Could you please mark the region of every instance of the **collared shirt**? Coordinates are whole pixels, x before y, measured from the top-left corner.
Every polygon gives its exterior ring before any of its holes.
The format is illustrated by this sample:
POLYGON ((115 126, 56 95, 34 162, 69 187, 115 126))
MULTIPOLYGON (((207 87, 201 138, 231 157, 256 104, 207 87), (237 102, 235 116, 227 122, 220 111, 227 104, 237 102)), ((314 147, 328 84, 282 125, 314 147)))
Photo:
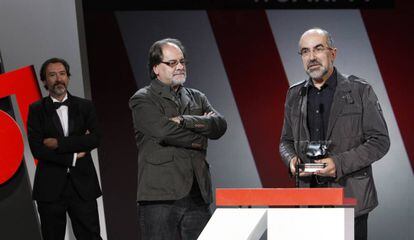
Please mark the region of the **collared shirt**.
POLYGON ((177 106, 180 111, 181 114, 182 112, 181 95, 182 86, 180 85, 177 91, 173 91, 175 90, 170 86, 164 83, 157 79, 155 79, 154 82, 155 83, 160 87, 161 87, 162 91, 167 93, 171 95, 173 100, 177 106))
MULTIPOLYGON (((65 137, 68 136, 68 106, 61 105, 56 111, 59 117, 63 130, 64 135, 65 137)), ((50 96, 53 102, 65 102, 63 101, 67 100, 67 94, 66 94, 62 101, 60 101, 50 96)))
MULTIPOLYGON (((68 121, 68 106, 61 105, 56 111, 58 116, 60 120, 61 125, 63 130, 64 136, 67 137, 69 132, 68 121)), ((53 102, 62 102, 68 99, 67 95, 67 93, 64 98, 60 101, 56 99, 51 96, 49 97, 51 98, 53 102)), ((74 153, 73 163, 72 166, 75 166, 76 164, 77 153, 74 153)))
POLYGON ((314 85, 312 80, 308 90, 307 109, 307 122, 309 130, 310 136, 310 141, 321 141, 326 140, 326 135, 329 119, 330 111, 336 87, 337 86, 336 69, 334 69, 333 73, 323 85, 321 89, 317 89, 314 85))

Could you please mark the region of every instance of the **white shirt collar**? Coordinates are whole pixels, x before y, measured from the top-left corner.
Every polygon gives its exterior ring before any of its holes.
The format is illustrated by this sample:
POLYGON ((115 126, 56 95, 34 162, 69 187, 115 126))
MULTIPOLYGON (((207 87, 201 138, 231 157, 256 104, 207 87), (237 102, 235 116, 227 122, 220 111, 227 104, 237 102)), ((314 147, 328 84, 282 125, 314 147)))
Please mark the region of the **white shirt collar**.
POLYGON ((51 98, 53 102, 62 102, 66 100, 67 100, 68 96, 67 92, 65 96, 62 100, 63 101, 60 101, 56 99, 51 96, 49 97, 51 98))

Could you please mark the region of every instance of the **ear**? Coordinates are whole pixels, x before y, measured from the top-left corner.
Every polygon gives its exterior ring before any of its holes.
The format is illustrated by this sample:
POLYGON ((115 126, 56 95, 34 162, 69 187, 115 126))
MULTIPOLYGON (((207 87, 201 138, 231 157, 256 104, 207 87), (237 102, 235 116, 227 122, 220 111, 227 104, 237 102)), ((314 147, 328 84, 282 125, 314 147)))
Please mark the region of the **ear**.
POLYGON ((46 83, 46 80, 41 80, 43 84, 43 86, 47 91, 48 89, 48 87, 46 83))
POLYGON ((159 75, 159 71, 158 66, 160 65, 157 65, 153 66, 153 72, 158 76, 159 75))
POLYGON ((332 60, 335 60, 337 52, 337 48, 333 48, 331 51, 332 56, 332 60))

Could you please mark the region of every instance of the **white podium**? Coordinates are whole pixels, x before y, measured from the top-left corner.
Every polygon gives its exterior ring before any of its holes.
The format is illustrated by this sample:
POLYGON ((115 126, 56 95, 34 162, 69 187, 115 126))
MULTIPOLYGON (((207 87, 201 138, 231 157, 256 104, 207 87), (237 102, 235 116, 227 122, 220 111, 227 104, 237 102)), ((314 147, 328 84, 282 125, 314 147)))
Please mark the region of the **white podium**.
POLYGON ((216 199, 217 209, 199 237, 198 240, 259 240, 267 228, 267 240, 295 239, 318 240, 354 240, 354 208, 357 200, 344 198, 343 188, 274 188, 272 189, 216 189, 216 199))

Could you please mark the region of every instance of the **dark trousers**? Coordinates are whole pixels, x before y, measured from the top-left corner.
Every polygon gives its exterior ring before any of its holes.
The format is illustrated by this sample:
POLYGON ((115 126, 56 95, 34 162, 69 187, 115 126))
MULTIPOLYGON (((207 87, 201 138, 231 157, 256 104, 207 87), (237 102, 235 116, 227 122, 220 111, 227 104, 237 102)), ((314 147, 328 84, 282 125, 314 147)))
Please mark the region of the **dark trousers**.
POLYGON ((182 240, 196 240, 209 220, 211 216, 209 205, 190 196, 188 196, 182 199, 174 201, 158 201, 140 202, 138 209, 138 214, 141 231, 141 240, 168 240, 175 239, 178 234, 182 240))
POLYGON ((355 240, 367 240, 368 230, 367 232, 367 227, 368 213, 363 215, 362 215, 355 218, 354 226, 354 230, 355 240))
POLYGON ((74 234, 77 240, 103 240, 100 236, 99 215, 98 217, 97 203, 95 199, 87 201, 83 200, 76 191, 69 176, 67 183, 63 192, 58 200, 51 202, 37 201, 39 214, 41 222, 41 227, 43 240, 64 240, 66 228, 66 214, 67 212, 71 220, 71 221, 74 234))

